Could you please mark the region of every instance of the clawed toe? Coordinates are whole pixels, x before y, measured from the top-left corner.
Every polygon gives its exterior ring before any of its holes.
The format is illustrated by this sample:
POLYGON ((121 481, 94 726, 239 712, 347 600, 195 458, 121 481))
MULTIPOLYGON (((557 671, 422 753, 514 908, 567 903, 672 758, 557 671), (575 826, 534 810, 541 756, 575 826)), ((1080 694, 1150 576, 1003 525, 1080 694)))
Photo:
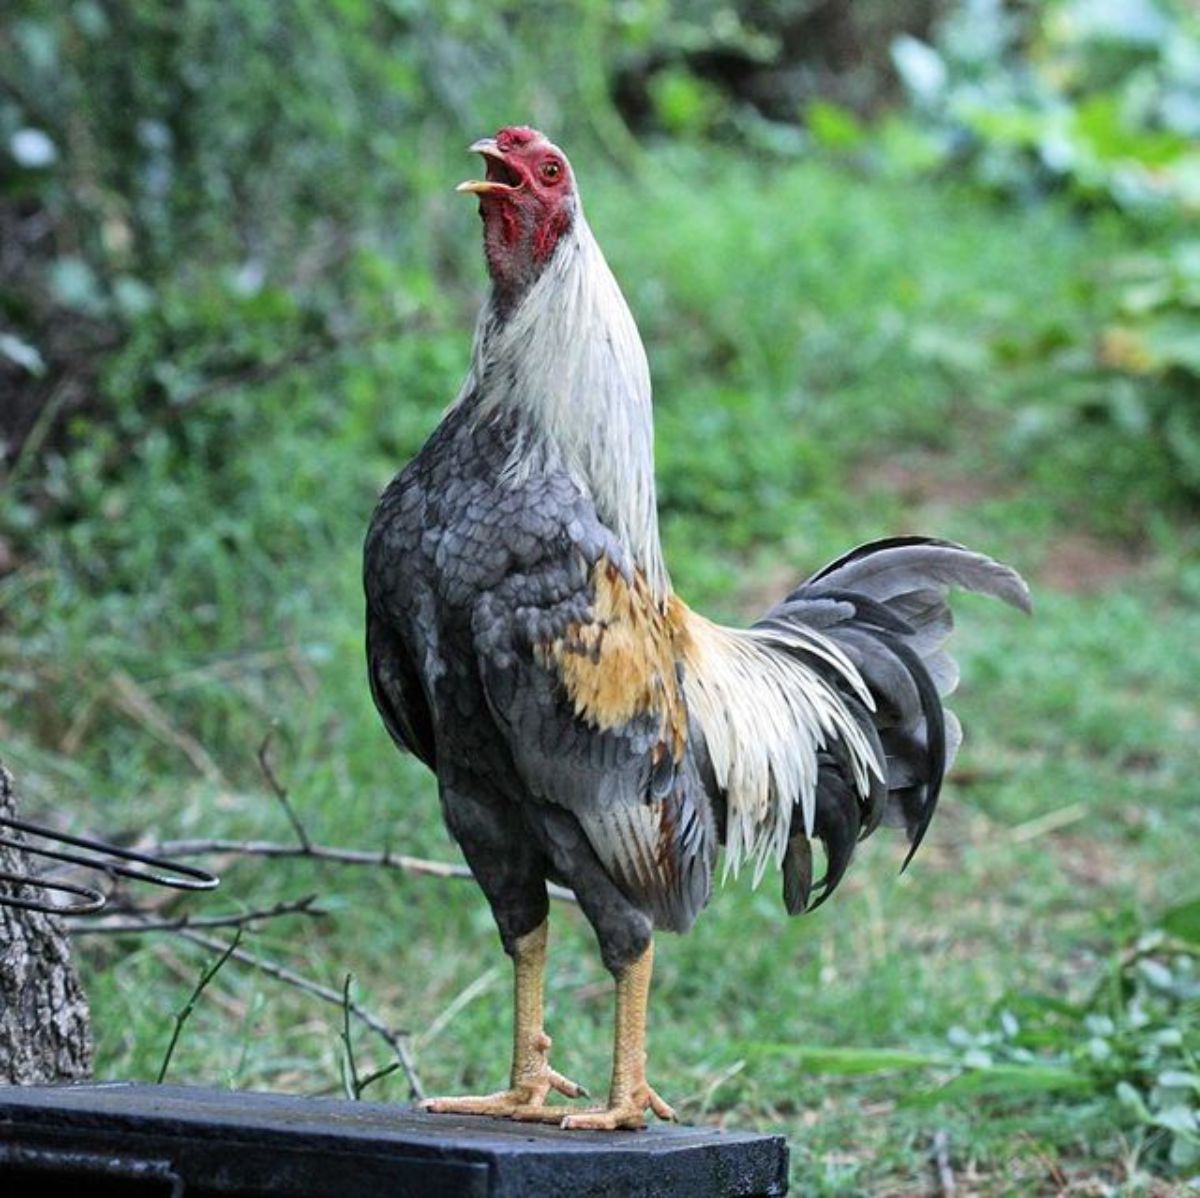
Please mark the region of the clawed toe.
POLYGON ((454 1096, 429 1099, 420 1103, 420 1110, 436 1114, 476 1115, 504 1118, 517 1117, 517 1112, 544 1109, 537 1098, 523 1091, 509 1091, 485 1096, 454 1096))
POLYGON ((639 1130, 646 1126, 645 1111, 651 1110, 658 1118, 669 1121, 676 1121, 675 1111, 651 1087, 645 1086, 624 1100, 613 1100, 608 1107, 571 1112, 561 1119, 560 1127, 567 1130, 639 1130))
POLYGON ((571 1099, 590 1097, 589 1091, 584 1087, 553 1070, 549 1070, 547 1079, 551 1089, 571 1099))
POLYGON ((426 1099, 419 1104, 420 1110, 437 1114, 461 1114, 511 1118, 516 1120, 560 1123, 567 1108, 549 1106, 546 1101, 551 1090, 569 1098, 586 1097, 588 1092, 581 1085, 548 1068, 545 1073, 532 1080, 514 1086, 508 1090, 481 1096, 455 1096, 426 1099))
POLYGON ((511 1119, 520 1122, 535 1122, 560 1125, 568 1108, 558 1105, 551 1105, 544 1102, 538 1103, 533 1103, 515 1108, 510 1114, 511 1119))
POLYGON ((419 1104, 419 1109, 428 1113, 443 1114, 461 1114, 502 1116, 508 1114, 525 1099, 525 1095, 516 1094, 512 1090, 489 1095, 469 1096, 449 1096, 426 1099, 419 1104))

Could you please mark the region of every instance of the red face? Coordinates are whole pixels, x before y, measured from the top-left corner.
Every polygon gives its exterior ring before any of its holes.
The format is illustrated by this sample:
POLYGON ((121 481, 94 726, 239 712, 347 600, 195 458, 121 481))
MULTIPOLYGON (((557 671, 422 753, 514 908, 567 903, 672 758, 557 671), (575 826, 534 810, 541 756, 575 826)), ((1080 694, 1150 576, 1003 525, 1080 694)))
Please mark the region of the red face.
POLYGON ((498 289, 515 297, 533 282, 551 256, 563 233, 569 228, 575 212, 575 190, 572 170, 564 154, 538 131, 522 126, 502 128, 494 138, 482 138, 469 148, 485 157, 486 179, 465 181, 456 190, 478 195, 489 270, 498 289))

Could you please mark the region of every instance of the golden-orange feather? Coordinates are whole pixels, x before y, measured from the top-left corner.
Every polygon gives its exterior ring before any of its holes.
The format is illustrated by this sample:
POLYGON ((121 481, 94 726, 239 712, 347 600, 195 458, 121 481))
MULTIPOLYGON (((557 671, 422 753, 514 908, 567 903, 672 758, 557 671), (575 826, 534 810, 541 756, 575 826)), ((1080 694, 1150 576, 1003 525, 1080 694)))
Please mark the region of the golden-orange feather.
POLYGON ((657 714, 661 721, 661 751, 669 751, 677 762, 682 758, 687 736, 687 712, 676 666, 686 640, 687 608, 672 595, 664 607, 656 601, 641 572, 635 572, 631 583, 611 561, 602 558, 594 567, 590 581, 594 597, 589 621, 572 623, 563 636, 539 646, 539 661, 557 672, 578 716, 601 730, 620 726, 640 715, 657 714))

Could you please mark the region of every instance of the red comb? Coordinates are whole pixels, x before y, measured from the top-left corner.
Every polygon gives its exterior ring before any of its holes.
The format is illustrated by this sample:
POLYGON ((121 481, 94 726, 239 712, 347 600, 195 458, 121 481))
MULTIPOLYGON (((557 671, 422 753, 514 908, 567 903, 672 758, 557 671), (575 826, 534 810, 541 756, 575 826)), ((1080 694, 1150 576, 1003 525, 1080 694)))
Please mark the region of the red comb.
POLYGON ((500 129, 496 136, 496 143, 503 148, 519 148, 538 140, 545 140, 543 135, 539 131, 527 126, 510 126, 500 129))

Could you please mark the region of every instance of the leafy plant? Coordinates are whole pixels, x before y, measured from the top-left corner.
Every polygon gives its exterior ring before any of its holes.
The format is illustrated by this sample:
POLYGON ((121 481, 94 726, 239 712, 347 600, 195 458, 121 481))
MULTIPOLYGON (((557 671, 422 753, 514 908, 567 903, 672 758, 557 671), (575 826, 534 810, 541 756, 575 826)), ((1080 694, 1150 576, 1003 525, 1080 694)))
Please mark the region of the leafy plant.
MULTIPOLYGON (((918 1101, 948 1102, 972 1094, 986 1094, 1002 1101, 1025 1100, 1042 1089, 1078 1106, 1106 1105, 1109 1115, 1139 1132, 1141 1152, 1156 1164, 1182 1169, 1200 1164, 1200 942, 1181 941, 1161 929, 1143 934, 1113 960, 1111 971, 1085 1001, 1074 1003, 1046 995, 1016 995, 1000 1005, 994 1027, 973 1035, 960 1029, 951 1033, 967 1069, 941 1087, 923 1094, 918 1101)), ((1164 926, 1185 922, 1192 934, 1200 932, 1200 901, 1166 913, 1164 926)))
POLYGON ((911 97, 915 119, 945 163, 967 161, 977 179, 1010 195, 1064 184, 1081 201, 1108 201, 1128 209, 1200 209, 1200 16, 1194 7, 1171 0, 1060 0, 1014 9, 996 0, 963 0, 941 24, 932 44, 904 35, 893 46, 893 61, 911 97))
POLYGON ((1200 242, 1181 241, 1158 253, 1146 251, 1118 256, 1091 269, 1097 309, 1091 319, 1046 337, 1033 320, 1025 331, 1024 353, 1053 365, 1060 377, 1056 389, 1023 395, 1009 441, 1016 455, 1038 455, 1057 443, 1060 469, 1068 463, 1064 447, 1090 476, 1089 491, 1095 498, 1101 485, 1142 497, 1142 504, 1126 506, 1130 532, 1141 526, 1146 499, 1193 502, 1200 494, 1200 242))
POLYGON ((737 1048, 748 1055, 786 1057, 807 1072, 848 1077, 881 1072, 951 1074, 945 1082, 913 1089, 904 1103, 916 1107, 982 1100, 1007 1108, 1044 1099, 1076 1112, 1080 1118, 1128 1128, 1137 1135, 1138 1155, 1154 1167, 1184 1170, 1200 1165, 1200 899, 1165 912, 1159 928, 1142 934, 1113 957, 1111 967, 1082 1002, 1036 992, 1013 994, 998 1003, 991 1024, 973 1031, 960 1026, 949 1029, 946 1047, 940 1051, 876 1048, 835 1049, 779 1043, 740 1043, 737 1048))
POLYGON ((1112 273, 1120 288, 1117 315, 1104 331, 1098 349, 1099 360, 1108 370, 1153 384, 1139 394, 1145 398, 1136 415, 1155 430, 1169 451, 1183 481, 1193 492, 1200 493, 1200 242, 1190 241, 1177 244, 1161 256, 1144 254, 1115 263, 1112 273))

